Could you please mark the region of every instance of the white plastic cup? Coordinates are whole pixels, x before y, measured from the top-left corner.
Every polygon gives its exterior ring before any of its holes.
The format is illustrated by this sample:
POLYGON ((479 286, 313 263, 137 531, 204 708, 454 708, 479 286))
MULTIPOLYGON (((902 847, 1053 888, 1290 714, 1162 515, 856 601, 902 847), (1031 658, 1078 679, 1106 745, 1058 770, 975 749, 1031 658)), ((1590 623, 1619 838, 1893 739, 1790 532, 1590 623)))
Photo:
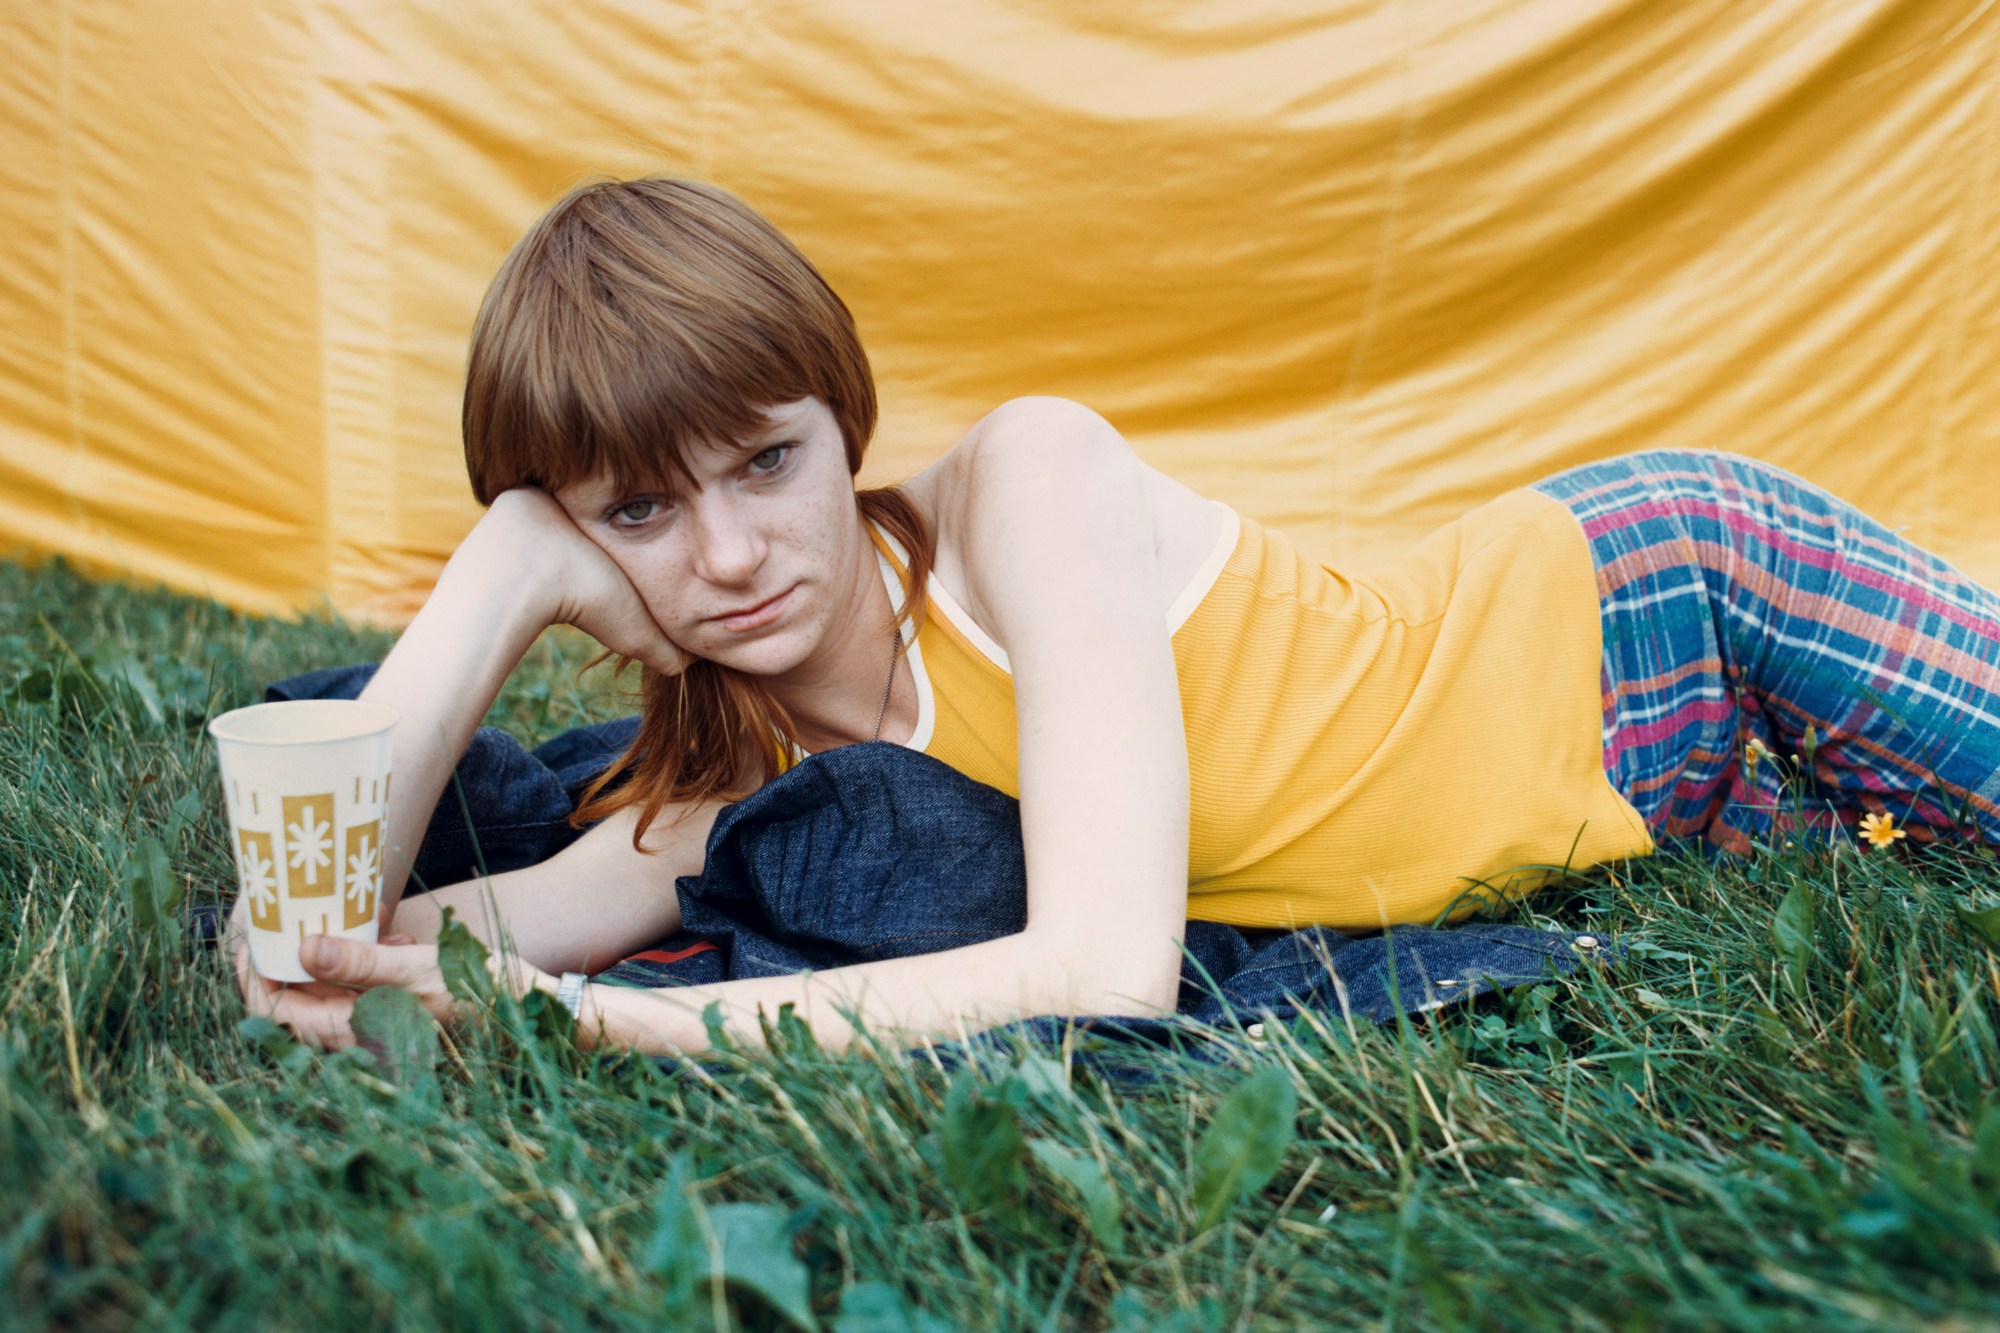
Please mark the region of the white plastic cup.
POLYGON ((214 719, 207 728, 215 740, 253 967, 262 977, 285 982, 313 981, 299 961, 299 946, 308 935, 323 933, 374 942, 378 939, 385 827, 396 709, 380 703, 333 699, 266 703, 234 710, 214 719))

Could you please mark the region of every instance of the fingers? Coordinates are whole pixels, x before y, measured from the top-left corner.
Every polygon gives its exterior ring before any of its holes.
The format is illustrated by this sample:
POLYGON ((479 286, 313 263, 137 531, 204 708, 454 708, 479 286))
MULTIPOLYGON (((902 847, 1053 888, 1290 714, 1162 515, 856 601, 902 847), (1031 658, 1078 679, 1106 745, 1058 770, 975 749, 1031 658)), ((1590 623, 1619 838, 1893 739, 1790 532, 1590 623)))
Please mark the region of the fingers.
POLYGON ((269 1017, 291 1030, 300 1041, 323 1051, 336 1051, 357 1044, 352 1024, 353 1008, 359 993, 339 987, 320 987, 311 982, 284 987, 273 999, 269 1017))
POLYGON ((353 1008, 362 990, 382 985, 400 985, 412 990, 435 1017, 443 1018, 449 1013, 449 999, 436 966, 435 949, 417 945, 409 935, 388 935, 379 945, 327 936, 312 936, 301 945, 301 962, 318 981, 286 984, 266 978, 255 972, 245 939, 233 940, 233 961, 247 1012, 267 1017, 290 1030, 303 1043, 325 1051, 336 1051, 357 1044, 352 1022, 353 1008))
POLYGON ((640 662, 658 674, 665 676, 680 675, 695 659, 667 636, 637 593, 613 566, 613 574, 623 586, 614 596, 619 605, 599 614, 579 617, 573 623, 623 658, 640 662))
POLYGON ((249 1012, 269 1016, 272 997, 285 990, 285 983, 267 978, 256 970, 250 949, 247 926, 242 919, 242 903, 240 899, 226 925, 224 943, 229 952, 240 994, 249 1012))
POLYGON ((318 982, 285 984, 265 980, 264 985, 269 989, 245 994, 246 1007, 251 1013, 268 1018, 291 1031, 300 1041, 322 1050, 338 1050, 357 1043, 352 1026, 352 1011, 359 992, 344 987, 318 982))
POLYGON ((451 999, 439 970, 436 947, 432 945, 375 943, 333 936, 311 936, 301 943, 300 962, 318 980, 360 990, 392 985, 411 991, 438 1020, 445 1021, 451 1016, 451 999))
POLYGON ((364 989, 384 985, 405 986, 437 972, 435 947, 383 942, 376 944, 335 936, 319 935, 306 938, 300 947, 300 960, 305 969, 318 979, 364 989))
MULTIPOLYGON (((267 981, 268 992, 256 995, 245 992, 250 1007, 292 1030, 301 1041, 324 1050, 338 1050, 357 1043, 351 1019, 361 991, 381 986, 398 986, 412 992, 439 1023, 453 1018, 451 997, 439 970, 435 946, 415 944, 409 936, 391 935, 376 943, 323 935, 309 937, 301 944, 300 963, 319 980, 286 985, 267 981)), ((518 995, 544 981, 550 990, 555 982, 523 962, 490 957, 488 967, 501 986, 518 995)))
POLYGON ((656 672, 664 676, 675 676, 681 674, 697 659, 682 650, 670 640, 662 636, 661 642, 665 645, 664 650, 657 652, 654 660, 650 660, 646 663, 656 672))
POLYGON ((621 657, 640 662, 661 675, 679 675, 694 659, 669 637, 643 596, 612 557, 572 523, 560 506, 550 503, 555 515, 548 521, 562 532, 554 556, 562 591, 556 619, 575 626, 621 657))

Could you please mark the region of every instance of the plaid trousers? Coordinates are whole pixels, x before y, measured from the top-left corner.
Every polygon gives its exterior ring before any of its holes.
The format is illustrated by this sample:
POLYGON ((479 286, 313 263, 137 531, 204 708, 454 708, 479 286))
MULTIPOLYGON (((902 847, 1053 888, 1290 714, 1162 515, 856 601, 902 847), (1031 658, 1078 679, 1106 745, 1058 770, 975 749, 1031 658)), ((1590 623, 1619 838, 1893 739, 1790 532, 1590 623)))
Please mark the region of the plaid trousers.
POLYGON ((1603 728, 1606 771, 1660 840, 1701 839, 1711 848, 1742 853, 1759 840, 1804 829, 1842 838, 1869 812, 1890 814, 1914 842, 1961 835, 2000 845, 2000 598, 1852 506, 1778 467, 1721 452, 1656 449, 1572 468, 1534 485, 1574 512, 1591 544, 1604 627, 1603 728), (1793 773, 1804 770, 1802 810, 1781 787, 1793 773), (1772 756, 1745 761, 1759 744, 1772 756))

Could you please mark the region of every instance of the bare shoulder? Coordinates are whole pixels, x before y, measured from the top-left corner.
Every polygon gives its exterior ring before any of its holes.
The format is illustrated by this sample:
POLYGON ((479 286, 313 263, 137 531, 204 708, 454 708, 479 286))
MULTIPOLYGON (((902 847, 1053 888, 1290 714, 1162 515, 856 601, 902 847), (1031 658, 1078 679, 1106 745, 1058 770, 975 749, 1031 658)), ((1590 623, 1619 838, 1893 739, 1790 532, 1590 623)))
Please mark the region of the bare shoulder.
POLYGON ((950 450, 905 486, 932 524, 937 543, 936 577, 990 635, 995 627, 983 611, 972 564, 978 528, 1032 542, 1045 525, 1078 511, 1135 503, 1149 512, 1163 595, 1168 601, 1203 564, 1230 519, 1225 509, 1144 462, 1123 435, 1104 417, 1084 404, 1057 397, 1035 396, 1008 400, 979 420, 950 450), (1054 507, 1043 501, 1051 491, 1059 491, 1065 503, 1054 507))
POLYGON ((982 480, 990 480, 995 469, 1005 472, 1058 463, 1067 449, 1118 449, 1130 454, 1130 447, 1106 419, 1080 403, 1055 397, 1025 397, 1005 401, 974 423, 945 453, 924 470, 902 483, 902 487, 941 528, 970 512, 980 494, 982 480))

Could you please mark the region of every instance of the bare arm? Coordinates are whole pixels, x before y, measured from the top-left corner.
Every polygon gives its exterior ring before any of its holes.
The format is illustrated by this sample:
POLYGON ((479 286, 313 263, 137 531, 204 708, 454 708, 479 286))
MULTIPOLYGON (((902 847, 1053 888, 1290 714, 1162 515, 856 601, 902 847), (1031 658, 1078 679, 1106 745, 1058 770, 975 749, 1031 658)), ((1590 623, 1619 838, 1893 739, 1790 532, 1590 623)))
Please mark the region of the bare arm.
POLYGON ((493 530, 482 525, 455 551, 426 602, 359 697, 393 706, 400 716, 394 737, 383 868, 381 920, 385 933, 393 927, 410 869, 438 801, 475 732, 505 682, 539 634, 552 622, 551 609, 536 604, 504 579, 501 553, 494 550, 493 530))
MULTIPOLYGON (((685 659, 656 625, 622 572, 572 524, 551 496, 519 488, 500 495, 451 557, 429 597, 360 697, 396 708, 382 893, 382 932, 434 938, 439 908, 449 902, 471 909, 483 890, 473 883, 444 890, 437 907, 397 910, 414 856, 452 772, 498 692, 536 637, 551 624, 572 623, 608 647, 665 671, 679 671, 685 659)), ((499 901, 524 913, 507 927, 552 961, 603 955, 616 942, 605 934, 620 927, 585 911, 561 909, 558 895, 537 890, 541 876, 493 877, 499 901)), ((246 1002, 284 1022, 328 992, 314 983, 289 988, 257 977, 248 967, 238 939, 238 975, 246 1002)), ((586 907, 593 894, 616 896, 629 875, 583 889, 577 905, 586 907)), ((593 840, 583 858, 599 857, 611 833, 593 840)), ((664 830, 653 845, 677 846, 664 830)), ((632 820, 621 822, 630 854, 632 820)), ((656 910, 630 926, 655 924, 656 910)), ((677 908, 662 935, 678 925, 677 908)))
POLYGON ((406 899, 397 917, 396 931, 421 944, 435 943, 445 907, 479 939, 497 948, 504 934, 521 959, 548 973, 599 971, 643 947, 679 932, 681 922, 675 879, 702 871, 706 838, 721 802, 689 808, 669 806, 648 829, 641 852, 632 847, 638 809, 631 805, 606 818, 557 855, 537 865, 445 887, 406 899))
POLYGON ((453 554, 424 605, 359 697, 391 705, 400 715, 394 738, 382 892, 382 928, 390 929, 419 845, 454 769, 499 691, 537 637, 554 623, 578 624, 602 643, 665 670, 679 670, 682 656, 654 623, 620 571, 572 525, 553 499, 537 491, 518 489, 503 493, 453 554))
POLYGON ((396 935, 377 946, 351 946, 329 963, 311 968, 323 981, 282 987, 249 975, 247 950, 239 949, 234 962, 252 1009, 274 1017, 317 1046, 336 1049, 353 1043, 352 1014, 359 987, 393 983, 414 990, 441 1020, 449 1017, 451 1000, 436 964, 435 943, 445 908, 489 946, 496 970, 521 994, 531 985, 553 988, 552 973, 600 970, 637 949, 677 932, 681 921, 674 879, 701 870, 706 836, 717 809, 713 804, 666 812, 647 832, 642 850, 635 850, 632 837, 637 811, 629 807, 598 824, 560 853, 536 865, 443 888, 405 900, 396 935))
POLYGON ((655 992, 589 987, 582 1027, 589 1039, 662 1053, 706 1045, 701 1009, 713 1001, 734 1037, 760 1041, 757 1014, 791 1002, 826 1046, 845 1046, 856 1034, 840 1010, 854 1011, 872 1031, 948 1036, 1035 1014, 1170 1012, 1177 990, 1186 901, 1188 826, 1187 756, 1147 486, 1137 459, 1107 423, 1085 409, 1055 400, 1021 400, 989 418, 959 479, 960 504, 945 506, 939 523, 956 523, 973 596, 1001 629, 1015 671, 1029 923, 1021 934, 941 953, 851 966, 815 974, 655 992))

